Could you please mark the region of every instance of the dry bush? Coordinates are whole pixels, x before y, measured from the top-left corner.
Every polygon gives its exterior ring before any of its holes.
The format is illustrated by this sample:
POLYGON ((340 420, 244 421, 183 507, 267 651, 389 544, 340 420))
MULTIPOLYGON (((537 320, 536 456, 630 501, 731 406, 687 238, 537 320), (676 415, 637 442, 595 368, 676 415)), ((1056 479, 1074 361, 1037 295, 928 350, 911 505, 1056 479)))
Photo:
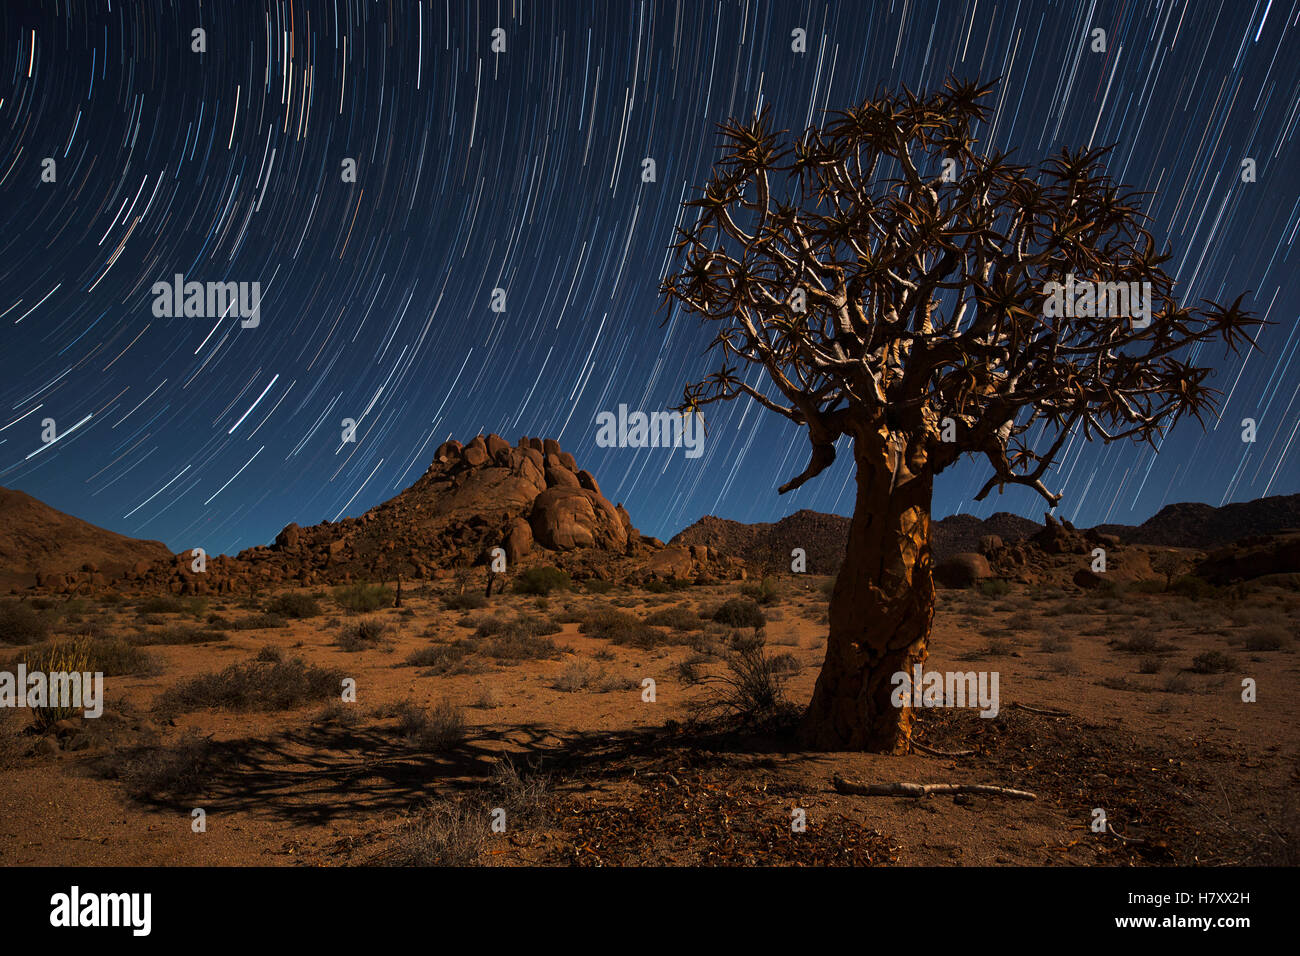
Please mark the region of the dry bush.
POLYGON ((142 646, 175 645, 189 645, 229 641, 229 635, 223 631, 180 625, 172 625, 157 631, 149 631, 139 630, 130 635, 128 639, 134 644, 142 646))
POLYGON ((219 672, 203 674, 181 682, 165 690, 154 707, 160 714, 167 715, 205 709, 223 708, 238 711, 274 711, 291 709, 308 702, 336 697, 341 693, 342 671, 305 664, 299 657, 285 662, 250 662, 233 664, 219 672))
POLYGON ((344 625, 335 641, 335 645, 348 652, 357 652, 375 647, 381 642, 389 630, 390 625, 376 618, 363 618, 344 625))
POLYGON ((692 703, 693 716, 701 720, 717 716, 734 717, 746 724, 759 724, 790 710, 783 693, 784 684, 790 673, 790 664, 798 662, 788 653, 772 657, 767 654, 764 640, 759 635, 743 635, 738 632, 732 635, 730 649, 724 654, 725 669, 721 672, 707 672, 698 667, 693 671, 679 667, 678 673, 688 685, 709 688, 713 693, 692 703))
POLYGON ((430 708, 418 705, 410 701, 401 702, 397 709, 398 729, 409 745, 427 752, 440 752, 452 749, 464 742, 468 734, 466 722, 462 708, 449 701, 444 700, 430 708))
POLYGON ((105 766, 108 775, 119 778, 129 796, 140 800, 179 799, 200 793, 204 783, 211 778, 216 767, 215 747, 210 738, 204 737, 196 728, 190 728, 173 744, 142 748, 130 753, 114 753, 107 760, 105 766))

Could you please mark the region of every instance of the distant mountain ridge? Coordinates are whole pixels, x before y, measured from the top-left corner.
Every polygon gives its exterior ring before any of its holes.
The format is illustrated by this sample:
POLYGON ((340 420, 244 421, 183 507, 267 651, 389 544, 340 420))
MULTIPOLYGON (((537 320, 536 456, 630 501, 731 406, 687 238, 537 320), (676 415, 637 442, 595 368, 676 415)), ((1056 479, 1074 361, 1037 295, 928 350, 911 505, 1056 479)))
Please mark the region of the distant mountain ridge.
POLYGON ((1180 503, 1168 505, 1139 526, 1104 524, 1096 527, 1099 532, 1115 534, 1128 543, 1173 547, 1205 549, 1221 547, 1245 537, 1300 528, 1300 494, 1265 497, 1216 507, 1201 503, 1180 503))
MULTIPOLYGON (((1141 525, 1101 524, 1094 530, 1118 536, 1124 543, 1206 550, 1221 547, 1246 537, 1300 528, 1300 494, 1264 498, 1217 507, 1201 503, 1171 503, 1141 525)), ((788 562, 791 548, 804 547, 810 573, 833 573, 842 560, 850 523, 849 517, 803 509, 777 521, 751 524, 705 515, 671 539, 671 545, 706 545, 723 553, 751 560, 782 557, 788 562)), ((1014 514, 999 512, 985 519, 965 514, 954 515, 932 522, 932 551, 935 564, 956 553, 978 551, 980 538, 994 534, 1007 543, 1021 542, 1038 532, 1044 525, 1014 514)))

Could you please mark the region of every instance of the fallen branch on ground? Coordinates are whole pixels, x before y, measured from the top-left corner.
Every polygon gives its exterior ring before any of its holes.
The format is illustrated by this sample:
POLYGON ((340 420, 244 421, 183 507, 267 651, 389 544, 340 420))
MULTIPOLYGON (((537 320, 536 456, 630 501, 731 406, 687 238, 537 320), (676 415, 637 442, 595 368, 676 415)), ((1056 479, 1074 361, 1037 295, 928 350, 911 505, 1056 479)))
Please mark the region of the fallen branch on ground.
POLYGON ((912 741, 910 746, 924 753, 931 755, 945 757, 953 757, 973 755, 977 752, 974 750, 945 751, 929 747, 916 741, 912 741))
POLYGON ((1054 717, 1067 717, 1071 716, 1067 712, 1054 710, 1036 708, 1020 703, 1011 703, 1012 708, 1024 710, 1028 712, 1040 715, 1054 717))
POLYGON ((833 787, 840 793, 867 796, 897 796, 918 798, 932 794, 972 794, 1011 797, 1021 799, 1036 800, 1036 794, 1028 791, 992 785, 943 783, 922 784, 903 782, 876 784, 865 784, 850 780, 837 773, 832 778, 833 787))

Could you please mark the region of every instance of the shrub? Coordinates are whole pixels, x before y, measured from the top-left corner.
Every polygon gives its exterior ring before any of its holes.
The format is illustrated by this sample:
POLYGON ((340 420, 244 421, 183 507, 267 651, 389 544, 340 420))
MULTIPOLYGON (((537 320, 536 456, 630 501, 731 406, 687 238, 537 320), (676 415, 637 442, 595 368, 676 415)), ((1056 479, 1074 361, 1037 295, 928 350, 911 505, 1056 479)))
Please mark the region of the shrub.
POLYGON ((1008 582, 1002 579, 995 578, 979 581, 978 588, 981 594, 988 598, 996 598, 1004 596, 1010 591, 1010 586, 1008 582))
POLYGON ((717 675, 689 669, 679 669, 679 673, 690 685, 714 687, 717 692, 713 697, 694 702, 693 709, 698 716, 721 714, 735 717, 748 724, 760 723, 788 710, 783 694, 783 685, 790 672, 789 654, 768 657, 762 640, 736 634, 731 637, 732 649, 725 655, 726 671, 717 675))
MULTIPOLYGON (((130 641, 117 636, 102 638, 90 638, 84 640, 82 649, 86 655, 87 669, 93 673, 98 672, 108 676, 147 675, 158 673, 159 669, 155 659, 130 641)), ((46 644, 31 647, 15 659, 15 663, 23 662, 28 670, 48 671, 60 669, 52 666, 58 644, 46 644)))
POLYGON ((251 630, 281 628, 289 627, 288 621, 276 614, 270 613, 253 615, 234 621, 227 625, 234 630, 251 630))
POLYGON ((1139 663, 1139 672, 1143 674, 1157 674, 1162 668, 1162 662, 1159 657, 1149 656, 1141 659, 1139 663))
POLYGON ((494 765, 491 782, 473 792, 431 801, 398 832, 393 847, 384 862, 402 866, 468 866, 477 864, 491 835, 492 813, 498 808, 504 809, 511 826, 542 827, 550 815, 551 792, 549 776, 539 773, 520 773, 507 756, 494 765))
POLYGON ((0 641, 12 644, 30 644, 39 642, 45 639, 49 631, 48 621, 30 605, 19 601, 7 600, 0 604, 0 641))
POLYGON ((392 607, 394 602, 394 592, 385 586, 357 583, 337 588, 334 592, 334 599, 339 606, 354 613, 367 613, 383 607, 392 607))
POLYGON ((1221 651, 1214 650, 1205 652, 1196 656, 1192 662, 1191 669, 1195 672, 1201 674, 1210 674, 1230 672, 1236 668, 1236 661, 1230 656, 1221 651))
POLYGON ((285 618, 300 619, 318 616, 322 611, 316 598, 309 594, 298 592, 290 592, 279 595, 267 604, 267 612, 285 618))
POLYGON ((433 801, 402 827, 395 838, 389 862, 397 866, 412 867, 450 866, 459 867, 475 865, 490 834, 490 808, 465 799, 446 798, 433 801))
POLYGON ((714 612, 712 619, 716 622, 729 627, 744 628, 763 628, 766 623, 766 618, 757 604, 752 600, 741 598, 734 598, 727 601, 714 612))
POLYGON ((165 595, 158 595, 146 599, 136 606, 137 611, 142 614, 183 613, 186 609, 186 605, 179 598, 165 595))
POLYGON ((471 591, 460 594, 442 596, 442 601, 445 607, 452 610, 471 610, 483 608, 488 604, 486 596, 476 591, 471 591))
POLYGON ((1130 653, 1139 653, 1148 654, 1159 650, 1159 643, 1153 634, 1138 634, 1125 641, 1118 642, 1116 646, 1119 650, 1130 653))
POLYGON ((129 795, 140 800, 158 800, 178 799, 196 794, 212 777, 216 763, 216 745, 195 728, 189 728, 174 745, 143 748, 133 753, 119 754, 110 757, 107 766, 110 774, 118 778, 129 795))
POLYGON ((399 730, 407 742, 421 750, 435 752, 451 749, 464 742, 467 736, 467 728, 462 708, 444 700, 431 708, 422 707, 408 701, 402 704, 397 712, 399 730))
POLYGON ((779 585, 774 577, 764 577, 758 582, 741 586, 741 594, 764 606, 775 603, 780 600, 781 593, 779 585))
POLYGON ((441 644, 417 650, 410 654, 406 660, 407 665, 426 668, 425 674, 432 676, 448 675, 467 672, 466 660, 470 655, 470 648, 463 641, 450 644, 441 644))
POLYGON ((1260 626, 1252 629, 1246 636, 1244 645, 1247 651, 1273 651, 1280 650, 1290 642, 1291 638, 1285 628, 1277 627, 1260 626))
MULTIPOLYGON (((48 673, 94 673, 88 648, 89 638, 80 638, 74 641, 52 644, 33 660, 30 667, 48 673)), ((35 724, 38 731, 42 731, 60 720, 69 719, 82 713, 83 707, 73 706, 71 702, 60 705, 49 704, 32 709, 35 724)))
POLYGON ((199 644, 213 642, 221 642, 229 640, 229 635, 223 631, 178 625, 174 625, 158 631, 138 631, 129 637, 132 643, 143 646, 199 644))
POLYGON ((223 708, 238 711, 273 711, 290 709, 308 702, 336 697, 341 691, 342 671, 305 664, 299 657, 285 662, 249 662, 232 664, 219 672, 203 674, 181 682, 163 692, 156 705, 158 712, 165 715, 204 709, 223 708))
POLYGON ((325 724, 346 727, 355 727, 361 719, 356 705, 345 703, 339 699, 327 704, 316 717, 314 722, 318 724, 325 724))
POLYGON ((527 569, 519 575, 514 584, 514 590, 519 593, 542 595, 549 595, 552 591, 569 589, 571 583, 569 574, 561 569, 547 566, 527 569))
POLYGON ((653 647, 666 642, 663 633, 650 626, 634 615, 624 611, 606 607, 593 610, 582 621, 579 628, 580 632, 592 637, 608 640, 618 645, 632 645, 644 648, 653 647))
POLYGON ((515 662, 525 660, 552 659, 559 656, 561 649, 551 638, 543 636, 560 630, 554 623, 528 615, 520 615, 511 620, 496 617, 488 619, 480 624, 474 635, 481 640, 476 649, 485 655, 499 661, 515 662))
POLYGON ((673 607, 663 608, 653 612, 645 618, 644 624, 666 627, 684 631, 701 630, 704 625, 697 612, 681 605, 673 607))
POLYGON ((254 659, 255 661, 277 663, 283 661, 283 651, 278 647, 274 645, 267 645, 260 649, 254 659))
POLYGON ((595 578, 591 578, 583 581, 583 587, 585 591, 597 594, 605 594, 612 590, 616 586, 611 582, 595 578))
POLYGON ((22 735, 22 721, 18 716, 18 712, 13 708, 0 708, 0 770, 8 769, 14 765, 27 749, 27 744, 22 735))
POLYGON ((389 629, 389 625, 379 620, 371 618, 363 618, 344 626, 334 644, 349 652, 356 652, 376 646, 383 638, 389 629))

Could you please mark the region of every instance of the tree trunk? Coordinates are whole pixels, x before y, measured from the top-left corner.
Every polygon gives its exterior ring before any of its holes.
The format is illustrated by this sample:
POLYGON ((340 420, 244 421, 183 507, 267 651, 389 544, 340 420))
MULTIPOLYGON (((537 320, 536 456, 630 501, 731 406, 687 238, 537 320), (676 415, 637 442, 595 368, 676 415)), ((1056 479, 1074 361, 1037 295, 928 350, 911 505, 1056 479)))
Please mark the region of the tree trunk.
POLYGON ((896 707, 891 699, 897 686, 890 680, 896 672, 912 673, 913 666, 925 660, 935 600, 930 549, 930 517, 933 475, 918 445, 900 451, 896 464, 895 445, 883 432, 867 431, 854 438, 858 490, 845 557, 830 599, 828 652, 799 732, 804 745, 821 750, 861 750, 901 754, 909 748, 913 715, 910 706, 896 707))

